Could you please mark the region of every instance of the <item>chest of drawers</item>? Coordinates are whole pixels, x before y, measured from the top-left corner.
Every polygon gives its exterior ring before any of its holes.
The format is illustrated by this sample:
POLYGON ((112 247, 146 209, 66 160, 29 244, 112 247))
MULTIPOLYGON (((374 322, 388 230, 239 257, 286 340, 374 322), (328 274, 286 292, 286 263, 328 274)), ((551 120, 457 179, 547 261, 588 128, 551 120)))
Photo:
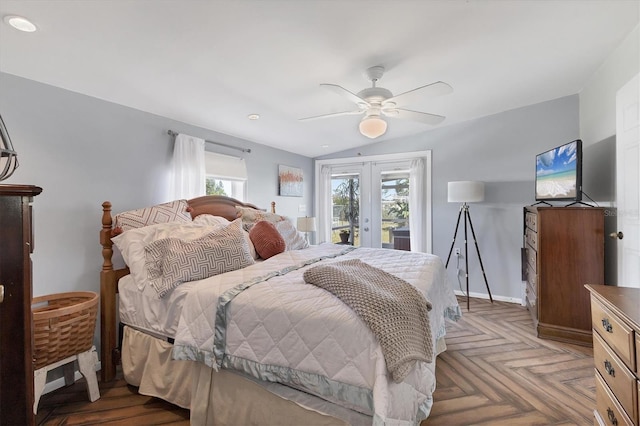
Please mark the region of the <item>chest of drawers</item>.
POLYGON ((640 289, 597 285, 586 285, 591 294, 591 301, 596 388, 596 408, 594 412, 596 423, 600 425, 620 426, 624 425, 639 426, 640 404, 638 396, 640 391, 640 289))
POLYGON ((588 207, 543 207, 529 206, 524 208, 524 222, 523 245, 524 249, 523 270, 526 280, 525 295, 527 307, 531 314, 538 337, 551 339, 589 346, 592 344, 591 331, 591 319, 589 305, 589 293, 584 287, 585 283, 604 284, 604 209, 588 207))

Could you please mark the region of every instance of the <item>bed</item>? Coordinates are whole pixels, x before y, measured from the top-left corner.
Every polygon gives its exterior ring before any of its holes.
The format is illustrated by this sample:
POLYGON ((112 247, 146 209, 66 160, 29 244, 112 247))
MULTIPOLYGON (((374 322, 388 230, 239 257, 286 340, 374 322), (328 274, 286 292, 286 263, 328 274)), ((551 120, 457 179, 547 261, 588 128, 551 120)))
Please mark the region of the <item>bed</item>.
MULTIPOLYGON (((191 410, 191 424, 287 424, 416 425, 429 415, 435 386, 435 357, 445 349, 445 319, 457 320, 461 313, 440 259, 432 255, 385 249, 370 249, 330 244, 311 246, 290 242, 300 235, 289 235, 286 250, 261 261, 252 250, 253 233, 239 227, 276 220, 275 226, 286 225, 276 214, 273 202, 269 214, 255 206, 222 196, 209 196, 172 203, 172 208, 186 210, 178 213, 179 221, 164 211, 149 213, 153 208, 135 210, 125 231, 118 220, 124 225, 126 215, 111 216, 111 202, 104 202, 100 238, 103 260, 101 275, 101 343, 102 381, 114 379, 117 363, 121 362, 124 379, 145 395, 155 396, 191 410), (401 377, 390 373, 389 345, 359 316, 345 302, 323 288, 310 284, 315 273, 362 267, 382 278, 407 282, 411 290, 424 296, 429 307, 424 335, 432 357, 404 362, 401 377), (213 235, 217 245, 222 233, 235 241, 233 251, 228 246, 216 247, 216 262, 204 260, 176 284, 167 268, 159 272, 152 268, 167 260, 168 246, 197 244, 213 235), (240 257, 240 265, 198 280, 201 268, 222 268, 221 264, 237 262, 240 257), (130 262, 119 267, 114 251, 130 262), (145 253, 144 269, 140 269, 140 253, 145 253)), ((351 284, 338 286, 352 292, 351 284)))

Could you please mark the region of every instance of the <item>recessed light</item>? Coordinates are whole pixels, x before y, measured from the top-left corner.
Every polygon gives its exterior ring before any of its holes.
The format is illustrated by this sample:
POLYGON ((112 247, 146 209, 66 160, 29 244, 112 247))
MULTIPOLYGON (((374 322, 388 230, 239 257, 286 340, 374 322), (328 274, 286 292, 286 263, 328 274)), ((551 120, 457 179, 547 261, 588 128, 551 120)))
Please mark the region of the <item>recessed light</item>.
POLYGON ((322 147, 320 148, 326 148, 324 149, 329 148, 329 145, 325 144, 320 146, 322 147))
POLYGON ((250 120, 254 120, 254 121, 259 119, 260 117, 260 115, 258 114, 250 114, 246 117, 250 120))
POLYGON ((4 21, 11 26, 18 30, 25 32, 35 32, 37 28, 34 24, 27 19, 23 17, 14 15, 8 15, 4 17, 4 21))

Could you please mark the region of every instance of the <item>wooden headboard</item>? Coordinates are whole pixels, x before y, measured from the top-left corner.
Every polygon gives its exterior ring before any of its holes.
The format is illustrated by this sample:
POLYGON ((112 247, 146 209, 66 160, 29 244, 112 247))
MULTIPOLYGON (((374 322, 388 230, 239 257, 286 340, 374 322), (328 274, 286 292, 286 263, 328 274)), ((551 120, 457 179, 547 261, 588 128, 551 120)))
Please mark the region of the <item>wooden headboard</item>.
MULTIPOLYGON (((120 360, 120 353, 116 343, 118 330, 117 321, 117 310, 116 295, 118 291, 118 280, 129 273, 129 268, 114 269, 112 261, 113 251, 113 244, 111 240, 113 233, 112 203, 105 201, 102 205, 102 228, 100 232, 100 243, 102 247, 103 264, 100 276, 100 301, 101 309, 100 313, 101 327, 101 380, 105 382, 114 380, 116 372, 116 366, 120 360)), ((231 221, 237 218, 236 206, 258 209, 255 205, 239 201, 229 197, 217 195, 213 195, 195 198, 188 201, 192 218, 202 214, 210 214, 224 217, 231 221)), ((271 212, 275 214, 275 202, 271 202, 271 212)))

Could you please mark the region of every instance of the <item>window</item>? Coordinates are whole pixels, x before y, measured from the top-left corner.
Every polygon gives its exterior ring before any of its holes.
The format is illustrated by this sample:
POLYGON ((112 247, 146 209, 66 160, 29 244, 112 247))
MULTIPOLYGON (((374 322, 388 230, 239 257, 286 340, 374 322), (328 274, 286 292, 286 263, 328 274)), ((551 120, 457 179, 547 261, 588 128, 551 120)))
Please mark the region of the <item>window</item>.
POLYGON ((245 160, 241 158, 209 152, 207 151, 205 155, 206 183, 206 195, 225 195, 236 199, 243 202, 246 199, 247 189, 247 173, 245 160))

